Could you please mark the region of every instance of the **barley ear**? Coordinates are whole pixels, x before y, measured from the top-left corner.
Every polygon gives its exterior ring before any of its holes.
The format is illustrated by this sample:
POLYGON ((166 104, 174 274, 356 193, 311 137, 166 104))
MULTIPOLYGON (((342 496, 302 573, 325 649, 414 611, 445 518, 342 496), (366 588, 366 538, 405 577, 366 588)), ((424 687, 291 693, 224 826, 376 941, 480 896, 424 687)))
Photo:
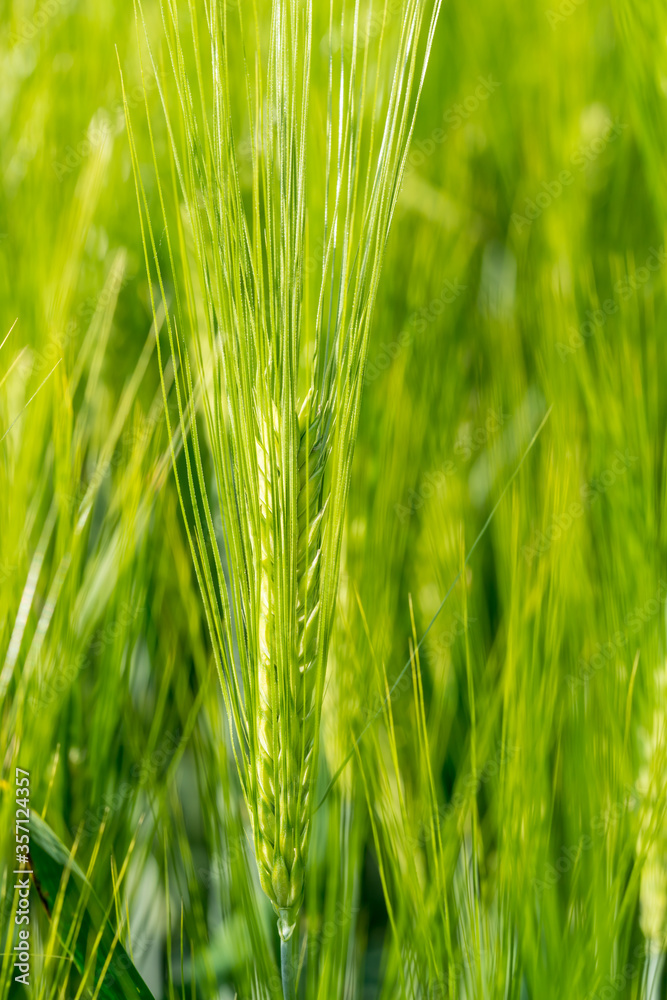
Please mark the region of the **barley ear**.
POLYGON ((257 44, 259 24, 246 35, 244 17, 227 17, 225 4, 190 5, 194 75, 190 77, 176 5, 160 0, 172 84, 165 84, 151 46, 141 0, 135 2, 164 115, 176 189, 172 200, 163 184, 147 101, 146 114, 160 213, 158 228, 153 223, 127 102, 126 118, 152 308, 156 313, 155 288, 160 290, 173 369, 177 427, 171 425, 160 338, 156 339, 174 474, 230 728, 242 791, 252 826, 260 883, 277 912, 282 939, 290 938, 303 900, 328 643, 334 613, 341 540, 372 315, 384 250, 397 200, 441 0, 402 0, 398 16, 389 17, 386 3, 379 34, 368 38, 376 59, 355 42, 351 49, 338 45, 337 17, 355 40, 362 36, 361 4, 269 1, 271 30, 265 81, 262 51, 246 61, 245 103, 251 146, 252 183, 243 186, 233 125, 238 102, 230 90, 229 51, 257 44), (307 213, 323 232, 324 253, 312 297, 305 269, 307 213), (323 74, 323 60, 312 40, 328 30, 326 100, 311 90, 311 73, 323 74), (222 529, 216 536, 203 439, 210 453, 222 529), (315 120, 320 113, 326 121, 326 152, 315 120), (214 73, 210 105, 202 82, 214 73), (204 28, 211 50, 200 44, 204 28), (311 387, 299 405, 303 385, 311 387))
POLYGON ((273 409, 271 420, 262 420, 256 447, 261 518, 261 572, 258 665, 258 692, 255 775, 257 799, 255 839, 260 882, 278 914, 281 936, 290 937, 303 899, 304 870, 308 853, 315 717, 317 639, 320 607, 319 592, 322 533, 326 504, 324 487, 327 449, 321 414, 313 414, 311 391, 306 398, 295 421, 298 439, 295 454, 295 480, 298 485, 292 544, 296 563, 296 593, 293 647, 290 658, 287 696, 282 709, 289 718, 282 720, 278 686, 276 631, 277 580, 274 540, 276 517, 280 510, 280 490, 271 473, 283 474, 276 460, 281 451, 277 408, 273 409))

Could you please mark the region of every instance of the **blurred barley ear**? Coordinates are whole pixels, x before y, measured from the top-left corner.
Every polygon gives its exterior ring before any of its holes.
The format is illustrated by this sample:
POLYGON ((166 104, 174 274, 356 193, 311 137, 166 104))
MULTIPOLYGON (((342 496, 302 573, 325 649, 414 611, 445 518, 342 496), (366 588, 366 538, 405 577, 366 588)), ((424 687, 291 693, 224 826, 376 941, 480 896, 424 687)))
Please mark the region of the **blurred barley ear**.
POLYGON ((140 1, 135 7, 159 93, 172 163, 158 159, 148 99, 145 106, 161 218, 151 219, 128 102, 124 100, 150 291, 156 288, 164 306, 178 412, 176 427, 164 407, 171 440, 182 433, 184 470, 173 466, 229 721, 236 734, 234 750, 252 828, 260 881, 276 912, 283 941, 292 935, 303 899, 327 655, 333 619, 343 527, 372 313, 385 246, 398 195, 441 0, 404 0, 399 16, 384 9, 381 31, 370 33, 357 3, 331 3, 326 62, 313 68, 313 38, 325 13, 306 0, 266 2, 252 31, 219 0, 192 17, 183 36, 171 0, 161 3, 169 78, 160 75, 140 1), (246 98, 243 110, 251 139, 252 182, 249 192, 242 188, 233 125, 239 102, 229 83, 231 51, 245 52, 246 98), (307 295, 305 215, 321 224, 323 253, 314 296, 307 295), (318 129, 312 72, 328 75, 325 155, 318 129), (215 542, 213 502, 219 506, 223 544, 215 542), (161 177, 171 168, 176 186, 171 200, 161 177), (375 48, 373 60, 357 43, 362 31, 375 48), (351 48, 335 46, 338 29, 355 40, 351 48), (263 59, 261 42, 269 25, 268 57, 263 59), (191 416, 198 408, 206 438, 191 416), (213 76, 211 100, 202 81, 213 76), (184 223, 178 213, 179 199, 186 207, 184 223), (209 451, 213 473, 204 472, 209 451))

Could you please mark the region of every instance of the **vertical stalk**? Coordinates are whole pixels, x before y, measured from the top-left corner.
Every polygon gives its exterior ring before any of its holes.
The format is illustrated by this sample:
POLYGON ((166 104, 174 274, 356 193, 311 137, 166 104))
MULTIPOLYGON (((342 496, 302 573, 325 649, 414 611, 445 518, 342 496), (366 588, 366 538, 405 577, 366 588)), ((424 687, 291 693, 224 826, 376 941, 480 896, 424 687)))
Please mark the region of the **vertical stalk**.
POLYGON ((283 995, 284 1000, 296 1000, 297 949, 298 931, 295 930, 286 941, 281 935, 281 944, 280 948, 281 958, 281 971, 283 995))

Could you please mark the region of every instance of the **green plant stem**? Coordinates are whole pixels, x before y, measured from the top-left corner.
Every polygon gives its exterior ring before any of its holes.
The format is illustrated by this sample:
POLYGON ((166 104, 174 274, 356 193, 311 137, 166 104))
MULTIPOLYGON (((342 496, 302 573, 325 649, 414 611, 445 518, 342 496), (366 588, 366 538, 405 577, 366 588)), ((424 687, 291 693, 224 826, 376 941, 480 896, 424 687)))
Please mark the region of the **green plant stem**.
POLYGON ((283 995, 284 1000, 296 1000, 296 964, 297 950, 296 946, 297 938, 296 930, 287 941, 281 937, 281 971, 283 995))

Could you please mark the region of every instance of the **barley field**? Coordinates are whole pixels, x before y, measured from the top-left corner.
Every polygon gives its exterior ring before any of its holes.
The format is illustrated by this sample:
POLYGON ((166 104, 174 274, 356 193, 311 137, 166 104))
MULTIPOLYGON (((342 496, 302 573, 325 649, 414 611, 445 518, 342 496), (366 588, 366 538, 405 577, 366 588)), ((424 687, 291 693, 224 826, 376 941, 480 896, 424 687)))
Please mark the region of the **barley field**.
POLYGON ((529 4, 420 0, 5 0, 0 34, 0 1000, 445 1000, 660 1000, 667 997, 667 208, 667 7, 656 0, 531 0, 529 4))

